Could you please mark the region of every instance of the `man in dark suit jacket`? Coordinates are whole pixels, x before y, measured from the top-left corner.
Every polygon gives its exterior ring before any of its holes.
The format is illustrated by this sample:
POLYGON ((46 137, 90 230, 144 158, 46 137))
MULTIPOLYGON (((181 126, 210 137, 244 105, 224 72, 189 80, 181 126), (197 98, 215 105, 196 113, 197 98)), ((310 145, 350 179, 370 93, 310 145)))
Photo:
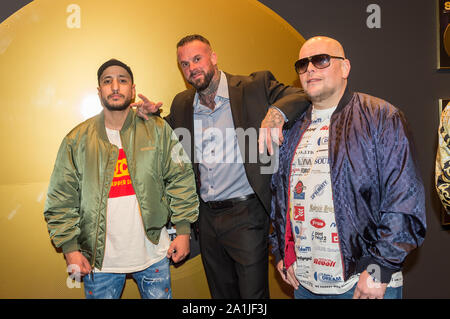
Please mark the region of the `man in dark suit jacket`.
MULTIPOLYGON (((180 40, 177 46, 178 62, 185 78, 193 87, 176 95, 172 103, 169 115, 165 118, 180 138, 181 142, 193 163, 200 199, 199 232, 200 250, 212 298, 269 298, 268 277, 268 252, 269 218, 271 196, 269 187, 272 173, 277 169, 277 154, 269 158, 265 153, 258 155, 258 128, 276 128, 276 132, 280 132, 285 120, 292 120, 304 112, 308 104, 302 90, 280 84, 269 71, 255 72, 248 76, 231 75, 218 70, 216 53, 212 51, 209 41, 200 35, 190 35, 180 40)), ((139 95, 144 101, 136 104, 141 113, 154 112, 158 106, 139 95)))

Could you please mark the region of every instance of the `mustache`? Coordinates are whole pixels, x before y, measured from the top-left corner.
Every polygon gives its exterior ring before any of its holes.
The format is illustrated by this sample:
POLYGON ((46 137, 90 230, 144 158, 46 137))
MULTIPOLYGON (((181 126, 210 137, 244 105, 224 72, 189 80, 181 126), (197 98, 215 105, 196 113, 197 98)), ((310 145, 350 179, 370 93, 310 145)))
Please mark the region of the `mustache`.
POLYGON ((122 94, 118 93, 113 93, 107 96, 107 97, 109 100, 112 96, 117 95, 121 97, 121 98, 125 98, 126 97, 122 94))
POLYGON ((189 77, 191 78, 197 75, 198 74, 204 74, 204 72, 200 70, 195 70, 191 72, 190 71, 190 75, 189 77))

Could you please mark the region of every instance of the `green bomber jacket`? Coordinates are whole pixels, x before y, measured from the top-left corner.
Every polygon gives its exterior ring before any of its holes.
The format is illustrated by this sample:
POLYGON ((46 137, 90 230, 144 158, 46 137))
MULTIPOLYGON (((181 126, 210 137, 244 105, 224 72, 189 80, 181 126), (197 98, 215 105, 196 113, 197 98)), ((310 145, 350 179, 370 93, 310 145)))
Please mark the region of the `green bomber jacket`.
MULTIPOLYGON (((101 269, 104 255, 106 236, 106 217, 107 202, 119 152, 118 147, 110 143, 107 136, 104 121, 104 112, 81 123, 65 136, 58 152, 56 161, 49 185, 44 211, 50 237, 56 247, 61 247, 64 253, 79 250, 90 262, 91 266, 101 269)), ((139 205, 146 234, 149 240, 156 245, 159 241, 161 229, 170 221, 175 225, 177 234, 190 234, 190 224, 197 220, 199 205, 192 166, 187 157, 183 155, 181 145, 169 125, 158 116, 151 116, 148 122, 136 116, 131 109, 120 132, 123 149, 127 157, 128 169, 139 205)))

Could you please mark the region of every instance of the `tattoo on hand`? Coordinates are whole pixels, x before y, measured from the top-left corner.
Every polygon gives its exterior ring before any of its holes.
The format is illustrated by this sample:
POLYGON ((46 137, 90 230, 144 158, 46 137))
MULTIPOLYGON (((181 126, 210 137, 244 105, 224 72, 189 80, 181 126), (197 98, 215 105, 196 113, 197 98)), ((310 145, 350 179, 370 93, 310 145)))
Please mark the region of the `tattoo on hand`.
POLYGON ((282 126, 284 123, 284 119, 280 112, 274 109, 269 109, 269 111, 267 115, 265 123, 267 127, 273 128, 282 126))

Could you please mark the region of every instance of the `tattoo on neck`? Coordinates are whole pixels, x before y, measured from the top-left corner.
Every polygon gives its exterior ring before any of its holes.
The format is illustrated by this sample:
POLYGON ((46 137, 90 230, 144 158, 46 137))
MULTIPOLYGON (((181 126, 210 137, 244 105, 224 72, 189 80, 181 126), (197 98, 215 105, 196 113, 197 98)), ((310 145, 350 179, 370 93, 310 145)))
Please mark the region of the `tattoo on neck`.
POLYGON ((213 110, 214 110, 215 106, 215 102, 214 100, 216 95, 220 80, 220 71, 219 73, 217 69, 216 70, 214 77, 212 78, 210 83, 206 89, 200 92, 198 92, 200 101, 202 104, 213 110))

